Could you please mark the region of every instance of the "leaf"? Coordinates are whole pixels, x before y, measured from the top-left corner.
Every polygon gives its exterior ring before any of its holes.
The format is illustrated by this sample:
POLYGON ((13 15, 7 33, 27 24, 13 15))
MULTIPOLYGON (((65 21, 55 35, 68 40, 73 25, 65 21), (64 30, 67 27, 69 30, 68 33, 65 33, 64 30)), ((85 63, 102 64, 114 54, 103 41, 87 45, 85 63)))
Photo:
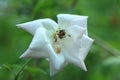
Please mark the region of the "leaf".
POLYGON ((47 71, 46 73, 43 69, 35 67, 26 67, 25 70, 26 70, 33 74, 39 74, 37 73, 47 75, 47 71))

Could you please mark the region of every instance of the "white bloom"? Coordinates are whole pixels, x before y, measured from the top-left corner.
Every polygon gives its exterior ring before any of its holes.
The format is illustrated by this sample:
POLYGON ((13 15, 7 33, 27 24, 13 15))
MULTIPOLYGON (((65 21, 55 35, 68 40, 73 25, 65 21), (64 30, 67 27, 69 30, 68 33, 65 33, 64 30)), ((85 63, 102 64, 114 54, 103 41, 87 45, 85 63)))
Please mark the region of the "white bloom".
POLYGON ((67 14, 61 14, 57 15, 58 20, 58 24, 52 20, 47 18, 48 19, 40 19, 29 22, 24 23, 16 25, 21 28, 22 28, 30 33, 34 36, 32 41, 29 47, 25 52, 25 53, 20 56, 22 58, 30 57, 33 58, 48 58, 48 59, 50 63, 50 73, 51 77, 53 75, 59 70, 67 64, 65 63, 71 63, 77 66, 82 68, 83 70, 87 71, 86 67, 84 63, 84 61, 88 52, 93 41, 94 40, 88 37, 87 28, 87 16, 83 16, 67 14))

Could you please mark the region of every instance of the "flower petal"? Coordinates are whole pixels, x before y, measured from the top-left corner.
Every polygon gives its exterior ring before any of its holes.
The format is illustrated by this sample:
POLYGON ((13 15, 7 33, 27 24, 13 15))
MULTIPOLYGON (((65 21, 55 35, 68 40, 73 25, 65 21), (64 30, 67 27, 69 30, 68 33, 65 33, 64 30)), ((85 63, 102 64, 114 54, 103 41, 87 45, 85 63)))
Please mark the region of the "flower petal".
POLYGON ((86 29, 78 26, 79 25, 74 25, 66 29, 66 32, 75 40, 79 38, 80 40, 83 35, 86 29))
POLYGON ((60 26, 65 28, 70 26, 73 25, 78 25, 82 27, 87 28, 87 16, 71 15, 72 14, 59 14, 57 15, 58 21, 58 23, 60 26))
POLYGON ((80 49, 80 51, 79 55, 82 60, 84 60, 86 57, 91 46, 94 40, 85 35, 84 34, 80 41, 80 45, 82 46, 80 49))
POLYGON ((47 19, 42 22, 43 27, 50 31, 51 30, 52 31, 57 29, 58 28, 58 24, 54 21, 50 19, 47 19))
POLYGON ((42 27, 41 23, 41 19, 37 20, 36 20, 24 23, 15 25, 18 26, 18 27, 23 29, 32 34, 33 36, 35 32, 41 25, 42 27))
POLYGON ((50 60, 51 64, 54 64, 52 65, 56 68, 54 69, 60 70, 62 67, 64 63, 64 56, 61 54, 59 54, 55 53, 55 52, 51 44, 47 44, 46 46, 48 50, 50 60))
POLYGON ((50 76, 56 75, 55 74, 59 71, 52 65, 54 65, 51 61, 50 63, 50 76))
POLYGON ((66 61, 75 65, 81 68, 85 71, 87 71, 87 69, 85 65, 83 60, 82 60, 77 56, 73 56, 69 54, 68 53, 68 49, 67 51, 64 47, 63 51, 64 55, 66 61))
POLYGON ((32 34, 33 35, 34 35, 36 30, 40 27, 42 26, 49 30, 50 29, 56 29, 57 25, 57 23, 52 20, 48 18, 49 19, 40 19, 28 22, 20 24, 15 25, 18 26, 18 27, 23 29, 32 34))
MULTIPOLYGON (((50 76, 52 76, 56 74, 59 70, 57 69, 52 65, 54 65, 51 61, 50 64, 50 76)), ((67 62, 64 62, 63 67, 62 65, 61 69, 67 65, 67 62)))
POLYGON ((22 58, 46 58, 50 56, 48 55, 46 50, 41 50, 43 49, 39 50, 36 50, 28 49, 19 57, 22 58))
POLYGON ((48 39, 46 37, 46 32, 44 28, 41 27, 37 29, 34 36, 32 41, 28 49, 21 57, 35 57, 33 58, 37 57, 41 57, 39 56, 44 57, 48 57, 48 55, 49 55, 45 49, 45 45, 48 41, 47 42, 48 39), (35 52, 35 53, 34 54, 34 52, 35 52))
MULTIPOLYGON (((67 37, 63 39, 62 38, 61 43, 60 41, 62 48, 61 46, 62 49, 60 50, 64 49, 68 52, 66 53, 69 54, 71 56, 78 57, 79 52, 80 48, 76 42, 74 41, 72 37, 67 37)), ((64 52, 64 51, 63 50, 63 52, 64 52)))
POLYGON ((75 43, 71 37, 70 38, 66 38, 61 41, 62 49, 61 49, 65 58, 66 61, 70 63, 75 64, 75 65, 80 67, 84 70, 86 71, 87 70, 85 66, 84 61, 79 57, 80 47, 75 43))

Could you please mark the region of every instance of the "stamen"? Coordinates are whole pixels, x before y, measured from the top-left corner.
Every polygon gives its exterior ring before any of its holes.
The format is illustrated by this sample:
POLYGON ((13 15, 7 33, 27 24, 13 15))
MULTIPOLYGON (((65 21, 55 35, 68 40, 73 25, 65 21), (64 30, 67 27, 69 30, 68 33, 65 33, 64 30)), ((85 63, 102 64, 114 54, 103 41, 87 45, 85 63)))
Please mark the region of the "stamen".
POLYGON ((66 37, 66 36, 71 37, 71 35, 70 34, 66 34, 65 30, 63 29, 58 29, 54 35, 54 38, 53 47, 56 53, 59 54, 61 51, 61 46, 59 40, 60 40, 66 37))
POLYGON ((59 30, 57 35, 58 35, 59 38, 62 39, 65 37, 66 33, 64 29, 60 30, 59 30))
POLYGON ((59 31, 58 29, 54 35, 54 41, 53 46, 56 53, 59 54, 61 51, 61 46, 59 40, 64 38, 66 34, 65 30, 63 29, 59 29, 59 31))

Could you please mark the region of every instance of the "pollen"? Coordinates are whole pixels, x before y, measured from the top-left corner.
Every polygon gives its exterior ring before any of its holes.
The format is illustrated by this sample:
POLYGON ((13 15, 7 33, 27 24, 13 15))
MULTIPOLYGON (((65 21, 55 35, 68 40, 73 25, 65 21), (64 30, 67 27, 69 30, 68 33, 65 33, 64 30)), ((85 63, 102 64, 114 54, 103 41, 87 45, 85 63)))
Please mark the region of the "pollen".
POLYGON ((53 44, 53 47, 56 53, 59 54, 61 53, 61 45, 57 42, 53 44))
POLYGON ((54 40, 53 47, 56 53, 59 54, 61 53, 61 46, 59 42, 59 40, 65 38, 66 33, 64 29, 59 29, 59 31, 58 29, 54 35, 54 40))
POLYGON ((58 29, 54 35, 54 42, 58 42, 58 39, 62 39, 65 38, 66 33, 64 29, 59 29, 59 31, 58 29))
POLYGON ((66 33, 64 29, 60 30, 59 30, 57 35, 58 35, 59 38, 62 39, 64 38, 66 33))

